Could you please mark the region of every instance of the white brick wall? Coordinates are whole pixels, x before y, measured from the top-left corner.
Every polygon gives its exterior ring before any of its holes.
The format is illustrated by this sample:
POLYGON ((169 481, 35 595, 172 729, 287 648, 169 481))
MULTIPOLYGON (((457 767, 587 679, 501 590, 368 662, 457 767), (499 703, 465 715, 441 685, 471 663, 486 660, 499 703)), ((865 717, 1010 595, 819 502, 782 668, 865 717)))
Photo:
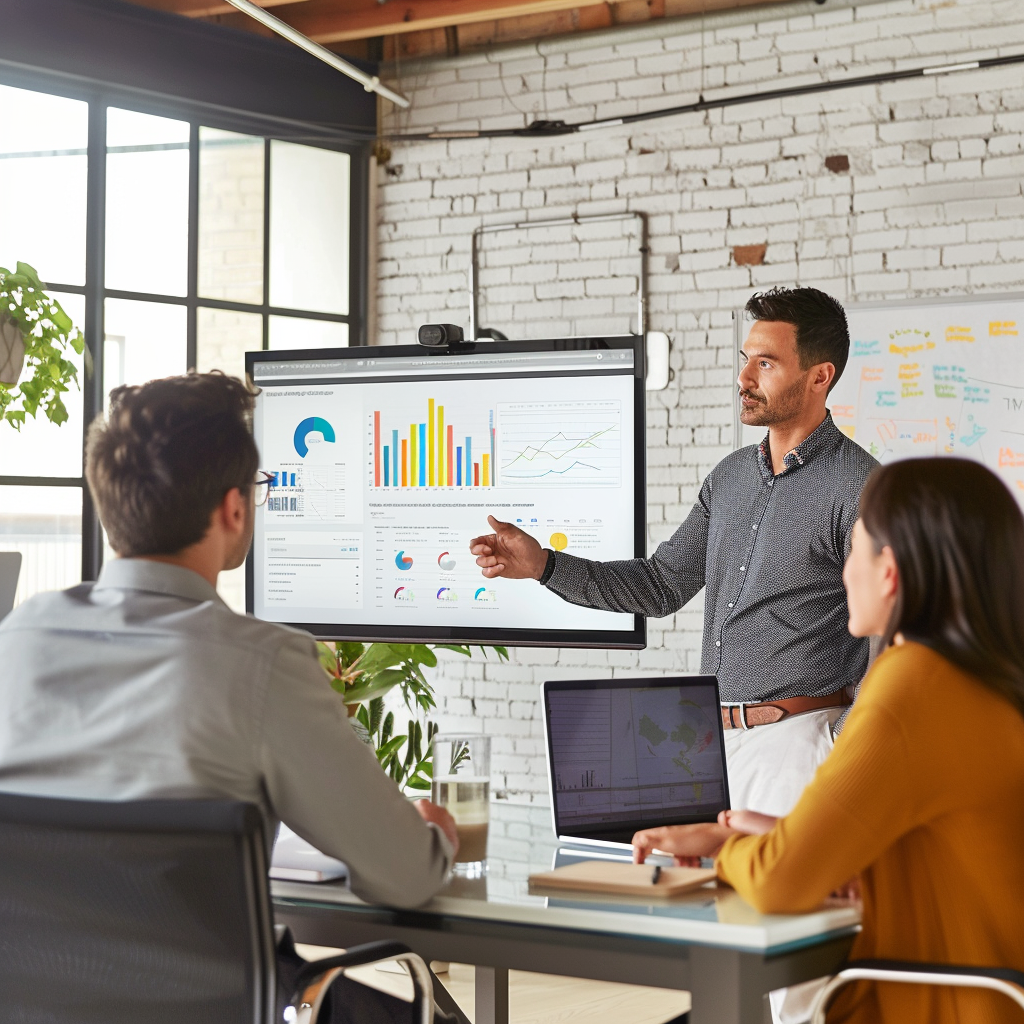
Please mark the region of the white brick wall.
MULTIPOLYGON (((379 175, 379 342, 409 342, 417 325, 428 320, 466 321, 470 235, 478 225, 581 214, 645 211, 650 215, 649 327, 670 334, 675 378, 667 391, 650 395, 648 407, 649 545, 667 538, 690 509, 702 477, 731 447, 733 371, 731 312, 754 290, 776 284, 815 284, 850 302, 969 291, 1024 289, 1024 71, 1013 66, 751 104, 554 139, 502 139, 393 144, 392 164, 379 175), (768 243, 764 266, 733 266, 732 246, 768 243), (848 154, 851 170, 833 175, 823 164, 832 154, 848 154)), ((508 49, 404 68, 398 85, 412 98, 412 109, 386 118, 386 130, 520 127, 537 117, 582 121, 692 102, 702 85, 700 20, 626 29, 582 47, 579 38, 508 49)), ((1024 11, 1019 0, 891 0, 857 6, 807 4, 786 19, 771 9, 705 18, 704 94, 734 93, 1024 50, 1024 11)), ((700 598, 674 616, 650 622, 646 652, 516 651, 511 666, 450 656, 437 674, 441 725, 482 729, 495 736, 495 788, 509 800, 547 800, 537 684, 547 678, 698 670, 702 607, 700 598)), ((532 273, 568 236, 529 245, 494 288, 509 287, 517 311, 553 300, 544 291, 551 277, 532 273)), ((613 269, 621 239, 591 240, 585 258, 613 269)), ((624 300, 617 285, 605 293, 611 311, 624 300)))

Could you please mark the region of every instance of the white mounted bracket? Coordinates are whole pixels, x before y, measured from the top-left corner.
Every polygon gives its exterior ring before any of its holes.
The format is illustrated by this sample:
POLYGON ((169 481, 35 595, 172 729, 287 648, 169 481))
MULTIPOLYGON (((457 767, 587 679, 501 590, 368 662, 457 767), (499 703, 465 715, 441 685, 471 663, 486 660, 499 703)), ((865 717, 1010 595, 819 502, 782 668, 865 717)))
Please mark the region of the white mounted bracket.
POLYGON ((645 390, 650 391, 665 389, 668 385, 670 377, 669 355, 670 349, 669 337, 666 333, 655 331, 647 331, 645 337, 646 361, 646 367, 645 390))
POLYGON ((369 75, 331 51, 306 36, 290 25, 266 11, 250 0, 227 0, 232 6, 330 66, 363 85, 366 91, 375 93, 389 100, 404 109, 411 105, 409 99, 381 84, 378 77, 369 75))

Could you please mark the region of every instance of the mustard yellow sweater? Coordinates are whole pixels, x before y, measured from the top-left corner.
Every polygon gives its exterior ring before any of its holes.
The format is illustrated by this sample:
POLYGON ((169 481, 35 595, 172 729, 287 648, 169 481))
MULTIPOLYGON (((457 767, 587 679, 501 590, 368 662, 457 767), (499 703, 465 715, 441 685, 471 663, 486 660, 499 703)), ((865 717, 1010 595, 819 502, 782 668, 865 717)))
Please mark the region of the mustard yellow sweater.
MULTIPOLYGON (((1024 718, 1003 698, 925 646, 909 642, 882 653, 871 670, 834 748, 793 811, 765 835, 729 838, 717 857, 717 874, 761 912, 788 913, 812 910, 833 890, 859 873, 863 891, 863 926, 850 958, 885 958, 1024 969, 1024 718)), ((834 1000, 827 1019, 840 1024, 1021 1024, 1024 1013, 1002 995, 974 990, 860 982, 849 987, 834 1000)))

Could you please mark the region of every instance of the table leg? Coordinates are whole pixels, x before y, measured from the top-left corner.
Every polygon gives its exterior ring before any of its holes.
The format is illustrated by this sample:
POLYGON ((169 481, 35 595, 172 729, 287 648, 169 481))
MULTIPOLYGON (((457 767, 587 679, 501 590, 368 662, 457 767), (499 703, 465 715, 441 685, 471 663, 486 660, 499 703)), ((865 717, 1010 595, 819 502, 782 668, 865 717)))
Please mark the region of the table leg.
POLYGON ((750 970, 744 970, 744 955, 735 951, 706 947, 692 946, 691 951, 691 973, 690 990, 692 1003, 689 1024, 762 1024, 765 1018, 766 996, 759 984, 761 980, 750 970))
POLYGON ((495 967, 475 966, 475 1024, 509 1024, 509 986, 508 969, 503 967, 495 967))

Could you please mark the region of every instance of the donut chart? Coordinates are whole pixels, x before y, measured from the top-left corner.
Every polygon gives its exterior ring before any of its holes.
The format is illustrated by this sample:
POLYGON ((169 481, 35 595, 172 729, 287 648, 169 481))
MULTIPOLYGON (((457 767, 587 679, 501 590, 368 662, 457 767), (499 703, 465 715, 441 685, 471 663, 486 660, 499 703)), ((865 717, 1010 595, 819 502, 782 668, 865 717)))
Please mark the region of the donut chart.
POLYGON ((396 567, 400 570, 407 571, 412 568, 413 562, 412 557, 405 554, 404 550, 400 550, 396 555, 395 560, 396 567))

